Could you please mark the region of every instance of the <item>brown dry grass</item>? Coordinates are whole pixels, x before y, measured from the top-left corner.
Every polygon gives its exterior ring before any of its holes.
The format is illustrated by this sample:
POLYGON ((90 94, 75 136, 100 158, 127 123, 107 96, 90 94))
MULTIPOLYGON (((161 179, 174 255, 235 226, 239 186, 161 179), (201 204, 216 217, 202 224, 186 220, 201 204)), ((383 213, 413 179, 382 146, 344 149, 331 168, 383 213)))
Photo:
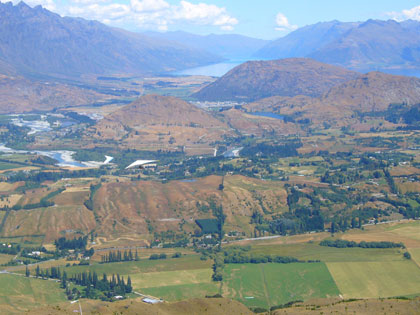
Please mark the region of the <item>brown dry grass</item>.
MULTIPOLYGON (((206 314, 212 315, 235 314, 249 315, 254 314, 246 307, 240 303, 229 299, 218 298, 208 299, 194 299, 185 301, 170 303, 167 302, 154 305, 150 305, 143 302, 139 299, 132 299, 110 303, 96 300, 89 300, 81 299, 82 311, 87 314, 139 314, 162 315, 206 314)), ((57 305, 52 305, 32 310, 27 314, 74 314, 74 310, 79 310, 78 304, 71 304, 67 302, 57 305)))
POLYGON ((412 300, 388 299, 374 299, 360 300, 348 302, 333 300, 319 300, 309 301, 303 304, 299 303, 293 307, 277 310, 272 313, 273 315, 290 314, 358 314, 362 315, 383 314, 398 314, 403 315, 407 314, 414 315, 419 314, 420 306, 420 297, 412 300))

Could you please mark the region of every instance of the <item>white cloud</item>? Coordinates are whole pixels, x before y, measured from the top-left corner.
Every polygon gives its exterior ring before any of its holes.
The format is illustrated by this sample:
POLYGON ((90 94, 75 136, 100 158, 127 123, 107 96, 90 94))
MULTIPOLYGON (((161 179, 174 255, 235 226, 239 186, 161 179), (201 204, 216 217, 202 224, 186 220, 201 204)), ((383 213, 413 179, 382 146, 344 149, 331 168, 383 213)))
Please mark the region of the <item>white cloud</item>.
POLYGON ((102 4, 90 4, 83 6, 70 6, 67 10, 70 15, 74 16, 78 16, 110 23, 112 21, 124 18, 131 12, 129 6, 123 4, 115 3, 100 5, 102 4))
POLYGON ((181 1, 179 6, 174 6, 174 12, 175 14, 173 18, 175 20, 183 20, 198 24, 213 25, 223 27, 229 27, 231 28, 238 23, 237 19, 229 15, 224 7, 219 7, 215 5, 203 3, 194 4, 186 1, 181 1))
POLYGON ((401 12, 390 12, 386 14, 396 21, 402 21, 410 19, 420 21, 420 6, 419 6, 404 10, 401 12))
MULTIPOLYGON (((215 5, 202 2, 196 4, 183 0, 173 5, 164 0, 127 0, 124 2, 115 2, 118 0, 69 0, 65 1, 57 0, 25 0, 29 6, 41 5, 45 8, 64 16, 73 16, 93 20, 97 20, 115 26, 135 26, 142 29, 154 29, 165 31, 172 25, 176 23, 214 26, 226 31, 232 31, 234 26, 238 24, 238 20, 227 12, 226 8, 215 5)), ((11 0, 15 5, 22 0, 11 0)), ((6 2, 10 0, 0 0, 0 2, 6 2)))
POLYGON ((274 28, 279 31, 292 31, 297 29, 298 27, 297 25, 293 25, 289 22, 287 17, 282 13, 279 12, 276 16, 276 21, 275 19, 276 25, 278 27, 274 28))
POLYGON ((171 6, 166 1, 162 0, 131 0, 130 4, 132 9, 137 12, 154 12, 164 10, 169 8, 171 6))
MULTIPOLYGON (((215 26, 228 31, 233 30, 234 26, 238 24, 238 20, 230 15, 224 7, 219 7, 213 4, 201 3, 196 4, 186 1, 181 1, 177 4, 172 5, 164 0, 130 0, 128 4, 114 3, 108 3, 109 0, 71 0, 71 5, 65 8, 64 14, 83 17, 87 19, 95 19, 108 24, 119 25, 130 24, 135 25, 140 28, 167 30, 170 24, 183 23, 215 26)), ((54 1, 52 0, 41 0, 44 1, 54 1)))

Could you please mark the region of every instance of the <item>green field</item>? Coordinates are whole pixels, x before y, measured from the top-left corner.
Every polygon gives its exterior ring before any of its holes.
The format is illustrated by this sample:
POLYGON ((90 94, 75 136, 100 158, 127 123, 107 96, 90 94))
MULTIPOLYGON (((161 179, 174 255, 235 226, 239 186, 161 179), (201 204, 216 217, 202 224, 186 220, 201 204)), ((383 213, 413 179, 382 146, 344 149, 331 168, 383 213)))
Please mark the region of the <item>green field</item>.
POLYGON ((419 267, 420 267, 420 248, 413 248, 409 249, 409 251, 413 260, 416 262, 419 267))
POLYGON ((141 293, 161 298, 167 301, 173 301, 189 299, 194 298, 202 298, 208 295, 214 295, 219 293, 219 288, 218 284, 208 282, 208 283, 187 284, 179 285, 166 286, 145 288, 140 290, 141 293))
POLYGON ((409 223, 401 224, 393 226, 387 227, 386 230, 409 239, 419 240, 420 242, 420 221, 415 221, 409 223))
POLYGON ((18 168, 24 167, 24 165, 21 165, 12 163, 4 162, 0 162, 0 170, 6 170, 18 168))
POLYGON ((213 262, 210 260, 204 261, 200 260, 198 255, 193 255, 189 256, 186 256, 179 258, 160 260, 145 260, 126 262, 121 262, 101 264, 97 263, 93 264, 90 266, 74 266, 65 268, 66 272, 70 275, 75 273, 79 273, 85 271, 95 271, 100 275, 104 273, 109 275, 116 274, 125 275, 141 273, 146 273, 168 271, 199 269, 203 269, 205 268, 210 269, 213 262))
POLYGON ((209 268, 204 269, 179 270, 173 271, 153 272, 145 273, 138 273, 131 276, 132 284, 134 289, 166 286, 179 285, 189 284, 206 283, 210 283, 211 281, 212 270, 209 268))
POLYGON ((38 306, 66 301, 64 290, 60 289, 58 283, 54 281, 42 280, 7 274, 0 274, 0 313, 5 314, 21 313, 27 310, 38 306))
POLYGON ((372 298, 408 295, 420 293, 420 268, 412 261, 408 261, 370 262, 353 262, 327 263, 328 268, 342 294, 346 298, 372 298))
POLYGON ((302 260, 320 260, 324 262, 361 261, 400 261, 404 260, 403 255, 400 249, 378 249, 374 248, 370 249, 358 248, 338 248, 321 246, 316 243, 304 243, 302 244, 272 245, 265 245, 261 246, 255 245, 251 247, 251 253, 260 254, 266 254, 295 257, 302 260))
POLYGON ((268 308, 272 306, 278 305, 297 300, 306 300, 312 298, 318 298, 339 295, 339 291, 327 268, 324 263, 311 263, 274 264, 230 264, 225 266, 222 292, 224 296, 236 299, 250 307, 259 307, 268 308))

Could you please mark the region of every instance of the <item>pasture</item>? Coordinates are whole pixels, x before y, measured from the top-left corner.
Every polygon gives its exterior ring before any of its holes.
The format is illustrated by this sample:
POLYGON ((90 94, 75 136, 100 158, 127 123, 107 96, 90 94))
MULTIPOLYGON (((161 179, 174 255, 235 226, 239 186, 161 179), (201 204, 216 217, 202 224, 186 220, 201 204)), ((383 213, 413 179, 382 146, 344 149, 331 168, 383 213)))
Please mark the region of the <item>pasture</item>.
POLYGON ((344 248, 338 248, 322 246, 315 242, 313 243, 292 244, 278 245, 252 245, 250 253, 261 254, 267 254, 283 256, 291 256, 303 260, 320 260, 324 262, 332 262, 353 261, 357 262, 368 261, 401 261, 404 259, 402 250, 394 248, 388 249, 384 249, 344 248))
POLYGON ((20 314, 23 312, 36 307, 44 305, 57 303, 66 301, 64 290, 60 289, 58 282, 45 280, 29 278, 8 274, 0 274, 0 308, 3 314, 20 314))
POLYGON ((398 296, 420 294, 420 268, 412 261, 392 261, 360 262, 333 262, 327 263, 327 267, 334 279, 344 298, 373 298, 398 296))
POLYGON ((204 269, 194 269, 186 270, 166 271, 158 272, 138 273, 130 276, 132 281, 133 288, 137 289, 154 287, 169 286, 189 284, 206 283, 210 283, 211 281, 212 270, 209 268, 204 269))
POLYGON ((72 266, 65 269, 69 275, 86 271, 96 272, 100 275, 104 273, 110 275, 117 273, 121 275, 131 275, 139 273, 148 273, 155 272, 189 270, 211 268, 213 261, 211 260, 204 261, 200 260, 198 255, 186 256, 179 258, 160 260, 145 260, 125 262, 119 262, 102 264, 96 263, 89 266, 72 266))
POLYGON ((214 295, 219 293, 219 285, 214 283, 208 282, 204 282, 202 283, 190 284, 186 284, 166 286, 143 288, 140 291, 144 294, 146 294, 164 299, 166 301, 176 301, 194 298, 201 298, 207 295, 214 295))
POLYGON ((303 263, 281 264, 267 263, 269 264, 230 264, 225 266, 222 292, 224 296, 236 299, 250 307, 259 307, 268 308, 272 306, 283 304, 291 301, 338 296, 340 293, 327 268, 324 263, 303 263))

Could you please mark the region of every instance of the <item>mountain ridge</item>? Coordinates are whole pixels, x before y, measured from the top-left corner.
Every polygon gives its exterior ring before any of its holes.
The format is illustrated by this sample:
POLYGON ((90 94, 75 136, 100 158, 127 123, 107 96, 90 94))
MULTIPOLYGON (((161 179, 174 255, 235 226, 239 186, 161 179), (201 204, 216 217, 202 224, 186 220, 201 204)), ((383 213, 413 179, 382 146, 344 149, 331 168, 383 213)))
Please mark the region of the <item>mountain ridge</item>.
POLYGON ((146 32, 143 34, 156 38, 161 38, 177 42, 183 45, 198 49, 203 49, 225 58, 236 60, 249 58, 258 50, 270 41, 237 34, 215 34, 201 35, 180 31, 174 31, 172 32, 146 32))
POLYGON ((32 73, 78 77, 85 74, 111 74, 124 73, 141 75, 174 71, 221 61, 222 58, 204 51, 190 48, 171 41, 159 40, 120 29, 109 27, 99 22, 86 20, 80 18, 62 17, 39 6, 32 8, 23 2, 16 5, 9 3, 0 3, 0 55, 0 72, 10 73, 11 68, 18 74, 32 73))
POLYGON ((260 58, 271 58, 308 57, 326 63, 343 66, 353 70, 365 72, 380 70, 397 74, 403 74, 407 71, 420 71, 420 22, 412 20, 400 22, 393 20, 375 20, 371 19, 363 22, 341 22, 337 21, 323 22, 303 27, 283 37, 273 41, 257 52, 254 56, 260 58))

